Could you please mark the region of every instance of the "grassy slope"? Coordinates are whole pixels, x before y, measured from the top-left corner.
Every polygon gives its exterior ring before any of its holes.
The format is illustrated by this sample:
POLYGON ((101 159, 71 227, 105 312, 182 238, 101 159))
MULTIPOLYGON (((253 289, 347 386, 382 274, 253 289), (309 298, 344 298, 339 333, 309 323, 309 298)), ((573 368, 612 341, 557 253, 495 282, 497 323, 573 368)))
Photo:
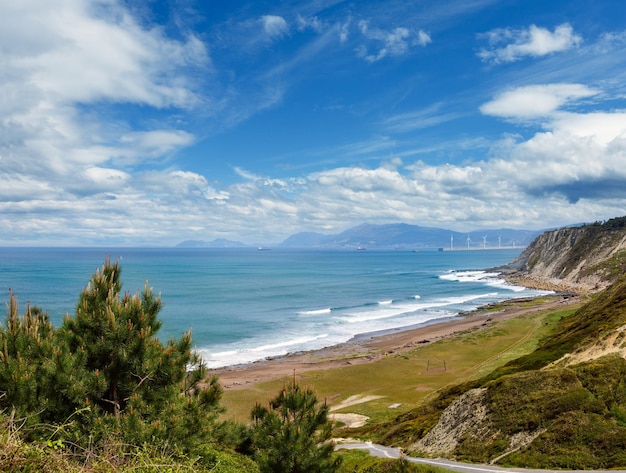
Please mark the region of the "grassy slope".
POLYGON ((484 386, 488 388, 486 398, 489 411, 489 424, 487 432, 471 432, 463 437, 453 455, 464 460, 481 462, 488 461, 507 452, 511 435, 521 432, 543 432, 530 446, 504 456, 500 462, 527 467, 556 468, 613 468, 626 467, 626 362, 621 356, 611 355, 565 368, 561 367, 542 369, 567 353, 595 344, 605 334, 612 332, 626 324, 626 276, 622 276, 611 288, 600 294, 572 315, 561 320, 554 334, 535 350, 496 369, 482 379, 466 382, 446 389, 433 401, 403 415, 386 425, 378 426, 373 432, 379 440, 406 446, 418 439, 437 422, 442 411, 460 394, 473 387, 484 386))

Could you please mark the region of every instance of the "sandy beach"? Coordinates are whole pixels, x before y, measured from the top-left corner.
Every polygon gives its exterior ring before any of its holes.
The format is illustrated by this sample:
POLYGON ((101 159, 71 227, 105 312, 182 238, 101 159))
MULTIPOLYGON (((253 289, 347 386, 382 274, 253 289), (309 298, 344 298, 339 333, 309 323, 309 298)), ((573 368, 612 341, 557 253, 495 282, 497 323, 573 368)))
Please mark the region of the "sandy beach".
POLYGON ((372 334, 360 336, 346 343, 310 352, 296 353, 248 364, 210 370, 210 374, 217 374, 224 389, 245 389, 256 383, 293 375, 294 371, 298 373, 313 370, 331 369, 350 364, 370 363, 388 354, 397 353, 407 350, 470 330, 478 330, 494 323, 511 318, 546 310, 556 310, 578 302, 578 297, 558 294, 539 299, 529 306, 528 299, 514 299, 500 303, 493 307, 487 306, 470 313, 420 326, 381 334, 372 334))

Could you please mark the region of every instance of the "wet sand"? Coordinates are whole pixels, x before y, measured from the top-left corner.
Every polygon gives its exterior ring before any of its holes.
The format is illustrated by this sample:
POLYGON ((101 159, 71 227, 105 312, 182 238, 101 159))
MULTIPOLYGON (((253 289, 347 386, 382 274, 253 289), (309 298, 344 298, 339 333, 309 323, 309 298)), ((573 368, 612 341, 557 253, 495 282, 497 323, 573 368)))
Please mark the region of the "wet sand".
POLYGON ((256 383, 289 376, 307 371, 331 369, 350 364, 368 363, 392 353, 398 353, 470 330, 481 329, 499 321, 546 310, 557 310, 569 305, 578 303, 579 299, 572 295, 555 295, 538 299, 530 305, 528 299, 515 299, 494 305, 481 308, 473 312, 424 325, 383 333, 361 335, 346 343, 314 351, 291 354, 248 364, 210 370, 209 373, 217 375, 224 389, 245 389, 256 383))

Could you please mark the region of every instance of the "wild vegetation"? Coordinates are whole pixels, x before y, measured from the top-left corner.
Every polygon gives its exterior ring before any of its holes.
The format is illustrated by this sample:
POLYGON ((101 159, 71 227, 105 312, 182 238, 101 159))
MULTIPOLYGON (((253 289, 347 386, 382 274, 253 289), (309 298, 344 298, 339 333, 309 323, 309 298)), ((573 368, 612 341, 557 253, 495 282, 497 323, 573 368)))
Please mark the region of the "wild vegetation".
POLYGON ((96 271, 79 298, 74 316, 68 316, 59 328, 53 327, 46 312, 30 305, 20 315, 16 296, 11 293, 4 327, 0 329, 0 471, 59 471, 104 472, 113 471, 170 472, 195 471, 228 472, 335 471, 340 463, 327 440, 330 434, 326 406, 319 407, 314 391, 293 384, 283 389, 268 409, 257 407, 252 414, 254 422, 249 426, 218 420, 222 390, 216 378, 208 378, 198 355, 191 350, 191 333, 163 344, 156 336, 161 325, 158 319, 161 302, 147 285, 141 293, 122 293, 119 264, 106 261, 101 270, 96 271), (290 452, 289 463, 284 462, 284 452, 290 452))
POLYGON ((573 314, 560 320, 555 333, 549 337, 535 350, 505 364, 482 378, 455 385, 445 390, 435 399, 387 423, 369 427, 361 432, 383 443, 392 443, 421 454, 440 454, 471 462, 495 462, 501 464, 536 468, 591 469, 623 468, 626 464, 626 366, 623 329, 626 324, 626 275, 624 274, 611 288, 599 294, 573 314), (423 441, 431 430, 440 436, 450 435, 449 449, 430 449, 423 441), (463 417, 464 411, 472 411, 463 426, 450 419, 463 417), (470 405, 467 392, 473 392, 476 402, 470 405), (574 358, 577 353, 587 353, 585 358, 574 358))

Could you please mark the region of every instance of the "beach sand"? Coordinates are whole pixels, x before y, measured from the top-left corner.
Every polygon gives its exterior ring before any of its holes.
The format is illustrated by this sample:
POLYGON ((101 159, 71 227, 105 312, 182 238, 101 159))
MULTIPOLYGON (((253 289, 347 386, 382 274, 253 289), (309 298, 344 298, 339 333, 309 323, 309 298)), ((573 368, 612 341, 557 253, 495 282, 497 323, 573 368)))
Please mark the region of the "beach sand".
POLYGON ((473 312, 430 324, 382 334, 372 334, 360 336, 346 343, 310 352, 296 353, 248 364, 210 370, 209 374, 217 375, 224 389, 246 389, 257 383, 290 376, 295 372, 300 373, 313 370, 324 370, 352 364, 368 363, 392 353, 398 353, 470 330, 477 330, 502 320, 546 310, 557 310, 579 302, 578 297, 571 295, 556 295, 543 297, 530 304, 528 299, 514 299, 494 305, 481 308, 473 312))

